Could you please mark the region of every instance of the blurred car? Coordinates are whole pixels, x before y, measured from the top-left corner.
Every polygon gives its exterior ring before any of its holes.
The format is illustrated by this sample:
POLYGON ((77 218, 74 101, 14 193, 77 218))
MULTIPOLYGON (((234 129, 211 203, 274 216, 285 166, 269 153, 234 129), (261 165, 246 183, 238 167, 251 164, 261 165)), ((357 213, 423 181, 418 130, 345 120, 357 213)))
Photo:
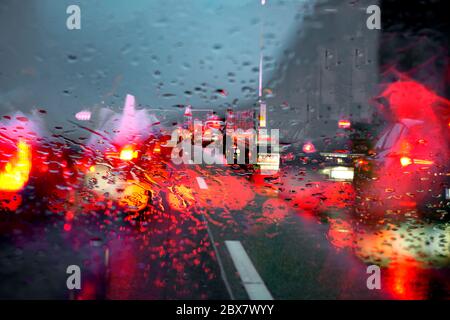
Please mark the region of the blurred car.
POLYGON ((400 205, 413 207, 417 205, 436 208, 444 208, 449 206, 450 197, 449 188, 450 168, 448 164, 448 145, 442 128, 438 125, 421 120, 404 118, 392 123, 385 128, 375 146, 375 154, 370 161, 374 164, 375 175, 372 192, 376 192, 383 202, 391 199, 397 201, 400 205))
POLYGON ((367 176, 370 171, 370 162, 366 160, 370 153, 371 147, 371 136, 368 129, 370 125, 359 123, 353 124, 348 120, 341 120, 337 122, 336 130, 332 130, 330 135, 323 135, 318 138, 308 139, 304 139, 286 147, 282 147, 282 159, 299 162, 303 165, 312 165, 317 167, 329 180, 342 181, 351 181, 362 176, 367 176))

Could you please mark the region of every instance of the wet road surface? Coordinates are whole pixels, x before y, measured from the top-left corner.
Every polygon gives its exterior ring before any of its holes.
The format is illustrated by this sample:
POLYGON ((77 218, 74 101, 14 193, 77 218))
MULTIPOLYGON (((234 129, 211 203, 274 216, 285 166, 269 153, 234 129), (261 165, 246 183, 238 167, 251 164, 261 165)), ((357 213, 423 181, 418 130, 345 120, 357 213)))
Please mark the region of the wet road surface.
POLYGON ((224 241, 239 241, 270 294, 276 299, 422 299, 431 298, 446 299, 450 298, 449 265, 449 245, 450 223, 443 221, 426 221, 415 217, 414 212, 399 217, 388 210, 384 218, 364 219, 367 214, 355 213, 356 192, 351 184, 326 180, 308 166, 292 165, 283 167, 279 175, 270 179, 226 167, 188 166, 168 168, 166 172, 171 176, 170 184, 153 176, 153 183, 159 184, 159 199, 154 199, 158 204, 152 212, 141 216, 122 210, 95 210, 88 213, 81 207, 70 207, 73 217, 48 211, 37 215, 26 210, 33 207, 33 201, 24 199, 23 209, 17 213, 1 214, 0 267, 0 298, 39 299, 245 299, 249 296, 224 241), (66 286, 66 268, 73 264, 81 266, 82 290, 69 291, 66 286), (381 267, 381 290, 369 290, 367 286, 367 267, 372 263, 381 267))

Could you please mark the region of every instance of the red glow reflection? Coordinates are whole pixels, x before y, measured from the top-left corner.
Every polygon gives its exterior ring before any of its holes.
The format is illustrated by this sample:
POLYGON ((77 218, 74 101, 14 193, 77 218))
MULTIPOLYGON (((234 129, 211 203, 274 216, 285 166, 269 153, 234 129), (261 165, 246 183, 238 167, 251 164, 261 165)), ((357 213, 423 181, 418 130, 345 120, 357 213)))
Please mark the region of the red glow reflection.
POLYGON ((385 281, 383 283, 386 287, 387 291, 396 299, 407 300, 418 300, 427 299, 427 294, 425 289, 430 286, 426 270, 418 266, 412 261, 404 261, 402 262, 394 263, 384 270, 383 271, 385 281))

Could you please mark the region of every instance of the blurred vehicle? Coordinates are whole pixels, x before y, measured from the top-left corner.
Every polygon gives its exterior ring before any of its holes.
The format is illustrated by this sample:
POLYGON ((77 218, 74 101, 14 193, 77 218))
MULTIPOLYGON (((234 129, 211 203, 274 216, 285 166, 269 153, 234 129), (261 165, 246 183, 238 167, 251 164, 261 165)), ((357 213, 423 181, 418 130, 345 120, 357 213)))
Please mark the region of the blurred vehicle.
POLYGON ((386 195, 384 201, 391 199, 399 201, 400 205, 414 207, 418 205, 428 207, 441 208, 448 207, 450 199, 449 188, 450 168, 448 162, 448 148, 444 134, 439 127, 421 120, 404 118, 390 124, 382 133, 375 146, 375 155, 371 160, 375 167, 376 175, 373 185, 378 192, 386 195))
POLYGON ((226 125, 224 120, 220 117, 212 110, 198 109, 193 109, 189 106, 185 112, 185 116, 186 120, 184 124, 184 128, 192 133, 191 137, 192 141, 192 144, 201 145, 205 147, 212 143, 220 140, 223 135, 224 131, 226 125), (193 118, 193 113, 199 114, 206 113, 203 117, 199 117, 193 118))
POLYGON ((228 164, 236 167, 252 167, 254 163, 250 163, 250 159, 253 159, 257 156, 251 152, 255 145, 256 147, 255 122, 255 114, 254 110, 245 110, 237 111, 230 109, 228 109, 226 114, 224 144, 224 154, 228 160, 228 164), (228 141, 231 141, 231 146, 227 146, 228 141))
MULTIPOLYGON (((374 166, 372 182, 361 191, 368 198, 372 198, 382 206, 391 208, 431 209, 440 216, 449 209, 449 178, 450 134, 449 125, 450 115, 449 111, 450 103, 428 87, 409 78, 398 81, 388 83, 385 90, 375 99, 379 104, 379 108, 387 124, 378 139, 374 149, 375 153, 369 162, 374 166)), ((428 214, 431 210, 419 210, 428 214)))
POLYGON ((329 180, 340 181, 353 181, 363 176, 368 176, 371 170, 370 163, 367 159, 370 153, 372 143, 369 124, 361 123, 351 124, 350 120, 341 120, 337 122, 336 129, 331 131, 330 135, 322 135, 318 138, 308 139, 304 139, 293 144, 282 148, 282 158, 291 161, 296 161, 303 165, 312 165, 317 167, 329 180))
POLYGON ((161 172, 165 172, 170 164, 172 150, 174 145, 170 144, 171 136, 163 131, 152 133, 145 141, 131 143, 125 145, 111 144, 105 151, 89 150, 83 156, 85 165, 81 170, 84 176, 81 190, 85 197, 90 199, 86 203, 106 204, 109 200, 117 203, 121 209, 127 212, 136 213, 151 210, 153 195, 159 192, 159 184, 166 179, 161 172))

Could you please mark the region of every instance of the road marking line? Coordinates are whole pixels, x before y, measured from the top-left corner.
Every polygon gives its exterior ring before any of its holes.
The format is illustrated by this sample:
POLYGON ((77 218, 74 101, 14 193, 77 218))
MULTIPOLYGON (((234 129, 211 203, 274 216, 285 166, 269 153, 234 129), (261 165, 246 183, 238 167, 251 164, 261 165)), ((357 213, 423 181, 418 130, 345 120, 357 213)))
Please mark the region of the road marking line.
POLYGON ((219 251, 215 243, 215 241, 212 233, 210 228, 209 227, 208 222, 203 213, 200 218, 205 222, 207 230, 207 232, 214 250, 216 256, 220 271, 222 279, 224 282, 226 288, 231 300, 235 300, 232 290, 226 275, 225 269, 223 265, 222 259, 221 259, 219 251))
POLYGON ((252 300, 273 300, 273 298, 251 261, 240 241, 225 241, 226 246, 230 254, 234 264, 238 272, 249 297, 252 300))
POLYGON ((196 177, 198 184, 201 189, 208 189, 208 187, 206 183, 206 182, 203 177, 198 177, 197 178, 196 177))

